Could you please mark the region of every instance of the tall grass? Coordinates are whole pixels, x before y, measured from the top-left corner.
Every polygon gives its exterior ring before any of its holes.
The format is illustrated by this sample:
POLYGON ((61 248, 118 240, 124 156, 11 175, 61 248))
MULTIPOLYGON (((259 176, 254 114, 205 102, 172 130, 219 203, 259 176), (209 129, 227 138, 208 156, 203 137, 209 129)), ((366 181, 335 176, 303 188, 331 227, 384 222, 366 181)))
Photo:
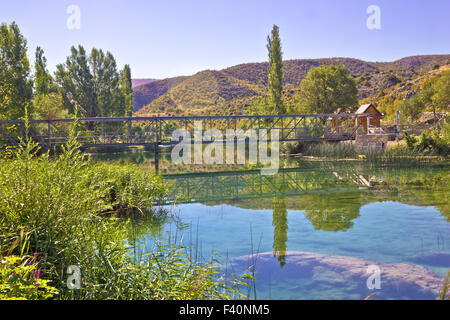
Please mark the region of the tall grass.
POLYGON ((318 157, 335 160, 346 159, 350 159, 359 160, 377 165, 389 164, 410 165, 415 165, 424 164, 439 159, 445 159, 445 156, 444 156, 415 149, 411 149, 406 145, 399 145, 391 147, 379 148, 363 148, 357 147, 353 144, 349 143, 316 143, 305 146, 302 155, 318 157))
POLYGON ((91 163, 88 157, 80 151, 80 146, 76 140, 76 121, 69 141, 62 149, 62 153, 53 157, 48 153, 41 153, 38 145, 30 139, 26 139, 17 150, 9 152, 0 162, 0 271, 0 297, 8 298, 99 299, 219 299, 242 296, 238 288, 242 284, 240 279, 229 283, 224 280, 218 280, 216 262, 211 260, 201 264, 192 262, 180 243, 160 241, 149 250, 136 249, 135 244, 129 241, 129 231, 128 222, 115 217, 124 213, 147 210, 155 200, 166 196, 167 190, 160 179, 151 173, 130 165, 112 165, 91 163), (67 268, 72 265, 78 266, 81 270, 81 289, 71 291, 67 286, 67 268), (19 290, 23 283, 34 290, 19 290), (16 270, 21 270, 19 277, 16 270))

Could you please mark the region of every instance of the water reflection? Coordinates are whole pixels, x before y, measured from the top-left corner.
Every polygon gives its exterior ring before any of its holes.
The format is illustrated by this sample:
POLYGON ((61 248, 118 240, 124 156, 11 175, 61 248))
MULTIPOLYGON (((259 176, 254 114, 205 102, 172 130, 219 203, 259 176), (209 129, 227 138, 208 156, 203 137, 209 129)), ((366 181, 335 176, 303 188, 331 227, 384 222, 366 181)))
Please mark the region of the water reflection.
POLYGON ((299 209, 305 210, 305 216, 311 223, 315 230, 332 231, 336 232, 339 231, 345 231, 349 229, 353 226, 353 220, 359 217, 359 210, 362 204, 353 200, 354 201, 349 201, 345 197, 343 198, 339 195, 335 195, 331 194, 327 196, 312 194, 314 195, 303 195, 299 201, 300 203, 299 209))
POLYGON ((274 198, 272 205, 273 210, 272 219, 272 225, 274 226, 273 237, 273 255, 278 257, 279 264, 282 268, 285 264, 285 257, 287 249, 287 232, 288 226, 287 215, 288 213, 286 207, 285 200, 282 196, 278 198, 274 198))
MULTIPOLYGON (((366 266, 374 263, 381 267, 385 282, 382 291, 377 293, 377 298, 418 298, 427 299, 435 297, 441 280, 450 267, 448 211, 448 171, 442 170, 384 168, 380 169, 365 169, 349 167, 329 170, 287 169, 273 176, 262 176, 259 171, 229 172, 174 175, 164 177, 166 182, 175 185, 173 197, 167 201, 184 202, 175 207, 181 220, 192 227, 187 232, 194 232, 196 238, 200 239, 200 250, 207 254, 216 250, 232 261, 236 271, 255 265, 257 281, 256 289, 259 298, 300 299, 304 298, 323 299, 361 299, 370 294, 366 286, 366 266), (255 252, 251 234, 262 237, 258 245, 256 264, 248 255, 255 252)), ((140 234, 153 232, 142 227, 140 234)))

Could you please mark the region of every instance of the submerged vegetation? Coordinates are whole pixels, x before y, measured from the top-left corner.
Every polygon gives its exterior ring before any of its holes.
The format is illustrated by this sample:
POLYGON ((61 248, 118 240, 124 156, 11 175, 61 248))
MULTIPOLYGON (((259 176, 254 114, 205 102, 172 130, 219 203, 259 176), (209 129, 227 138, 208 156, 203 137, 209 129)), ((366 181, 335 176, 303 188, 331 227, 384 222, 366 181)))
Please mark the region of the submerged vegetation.
POLYGON ((159 177, 130 165, 110 165, 93 163, 81 152, 73 128, 70 140, 61 154, 52 156, 48 153, 41 153, 38 145, 29 139, 16 150, 7 153, 0 160, 0 298, 5 299, 172 299, 220 299, 241 296, 237 286, 243 283, 238 279, 229 285, 227 280, 218 279, 215 259, 202 263, 192 261, 182 244, 159 240, 148 250, 130 240, 129 220, 115 217, 110 214, 122 216, 124 212, 145 212, 150 215, 149 209, 156 200, 166 196, 167 190, 159 177), (77 266, 81 269, 80 290, 70 290, 67 285, 69 266, 77 266))

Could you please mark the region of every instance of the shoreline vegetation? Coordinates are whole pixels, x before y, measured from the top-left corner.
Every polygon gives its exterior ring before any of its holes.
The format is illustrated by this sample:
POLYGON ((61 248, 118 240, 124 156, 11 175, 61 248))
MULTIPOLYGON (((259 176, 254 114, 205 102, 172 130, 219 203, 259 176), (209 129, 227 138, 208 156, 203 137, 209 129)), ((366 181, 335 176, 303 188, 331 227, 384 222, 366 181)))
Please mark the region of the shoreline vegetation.
POLYGON ((30 139, 23 141, 20 147, 0 158, 0 217, 0 299, 220 299, 243 298, 241 288, 246 285, 241 279, 226 280, 218 277, 217 259, 204 262, 193 261, 183 243, 169 239, 158 239, 150 249, 133 241, 133 228, 129 228, 130 220, 123 216, 132 213, 152 215, 151 206, 155 200, 166 196, 167 190, 160 177, 132 165, 113 165, 94 163, 79 149, 74 128, 72 128, 71 138, 60 154, 51 156, 47 153, 39 154, 39 146, 30 139), (81 268, 80 290, 68 290, 68 265, 81 268))

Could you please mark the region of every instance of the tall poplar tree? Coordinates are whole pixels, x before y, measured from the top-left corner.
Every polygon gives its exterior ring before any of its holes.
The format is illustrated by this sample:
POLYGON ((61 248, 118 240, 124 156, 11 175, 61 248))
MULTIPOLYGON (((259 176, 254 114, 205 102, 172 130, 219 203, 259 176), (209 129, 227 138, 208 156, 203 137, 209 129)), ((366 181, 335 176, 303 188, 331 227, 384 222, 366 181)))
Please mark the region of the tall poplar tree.
POLYGON ((29 61, 27 57, 27 53, 26 40, 21 33, 16 23, 12 22, 9 26, 3 22, 0 27, 0 119, 12 120, 22 118, 25 114, 25 108, 30 106, 32 94, 32 81, 30 78, 30 68, 29 61))
POLYGON ((57 65, 56 80, 58 82, 65 106, 68 108, 70 113, 73 113, 76 104, 82 116, 93 117, 101 116, 101 111, 98 106, 93 77, 89 67, 89 59, 83 46, 79 45, 76 49, 73 45, 71 48, 71 55, 67 57, 65 64, 61 64, 57 65))
POLYGON ((44 55, 43 49, 38 46, 35 53, 35 62, 34 85, 34 95, 36 96, 45 95, 49 93, 54 91, 53 79, 47 69, 47 61, 44 55))
POLYGON ((116 62, 113 56, 110 52, 106 52, 106 54, 100 49, 93 48, 90 55, 89 60, 90 69, 92 76, 95 94, 100 115, 104 117, 117 116, 123 116, 125 112, 123 104, 123 100, 120 96, 119 83, 119 75, 117 71, 116 62))
POLYGON ((283 83, 284 79, 283 74, 283 63, 282 58, 281 43, 279 35, 279 30, 278 26, 274 25, 270 36, 267 37, 267 46, 269 58, 268 77, 268 83, 269 95, 271 102, 273 106, 273 114, 285 114, 286 110, 285 106, 283 102, 283 83))
POLYGON ((131 76, 131 70, 129 65, 127 64, 126 63, 123 69, 120 74, 120 89, 124 100, 125 114, 127 116, 132 116, 133 108, 133 94, 131 76))

